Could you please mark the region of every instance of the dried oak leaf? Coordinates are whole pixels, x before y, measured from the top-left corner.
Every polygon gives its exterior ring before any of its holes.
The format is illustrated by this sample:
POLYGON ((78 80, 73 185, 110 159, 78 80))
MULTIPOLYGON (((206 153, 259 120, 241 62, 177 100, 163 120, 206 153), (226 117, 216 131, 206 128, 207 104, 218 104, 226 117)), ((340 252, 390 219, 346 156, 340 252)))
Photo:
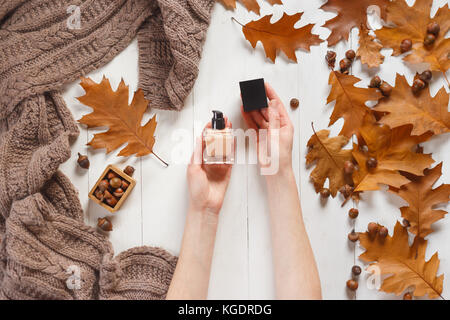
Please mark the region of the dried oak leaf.
POLYGON ((277 50, 282 50, 290 60, 297 62, 295 51, 300 48, 309 51, 311 46, 319 44, 324 41, 320 39, 318 35, 311 34, 311 31, 314 25, 310 24, 298 29, 294 28, 294 25, 299 21, 303 14, 304 13, 298 13, 290 16, 284 13, 282 18, 273 24, 270 22, 272 15, 265 16, 259 20, 250 22, 243 27, 243 31, 246 38, 251 44, 254 49, 259 41, 261 41, 264 47, 267 56, 274 62, 275 62, 277 54, 277 50))
POLYGON ((142 118, 148 106, 148 102, 144 97, 143 91, 140 88, 134 95, 131 105, 128 104, 129 94, 129 88, 122 79, 116 91, 112 90, 109 80, 104 76, 99 85, 89 78, 82 78, 80 84, 85 91, 85 95, 78 98, 80 102, 92 108, 93 112, 82 117, 79 122, 85 124, 90 128, 101 127, 109 127, 108 131, 94 135, 94 138, 87 144, 96 149, 105 148, 108 153, 118 148, 127 142, 129 144, 120 151, 119 156, 129 156, 135 154, 140 157, 152 153, 155 142, 154 134, 157 124, 155 115, 143 126, 141 126, 142 118))
POLYGON ((410 39, 413 44, 412 51, 404 57, 404 60, 414 64, 421 63, 429 63, 431 71, 440 71, 445 73, 450 67, 450 39, 444 39, 450 28, 450 4, 439 9, 435 16, 431 19, 430 12, 434 0, 416 0, 413 6, 409 7, 405 1, 401 0, 397 0, 390 3, 387 10, 387 20, 390 24, 394 24, 394 27, 386 26, 379 30, 375 31, 377 37, 385 48, 392 48, 394 57, 401 54, 400 45, 403 40, 410 39), (432 46, 426 47, 423 42, 427 32, 427 25, 434 21, 440 25, 440 32, 435 42, 432 46))
POLYGON ((431 165, 434 161, 430 155, 418 153, 412 151, 418 144, 427 140, 433 135, 429 132, 419 136, 410 136, 411 126, 404 126, 392 129, 387 126, 374 123, 371 118, 366 117, 364 124, 360 129, 360 134, 367 146, 368 152, 363 152, 356 143, 353 148, 353 156, 358 164, 358 170, 354 172, 353 177, 355 185, 355 191, 367 191, 379 189, 379 183, 398 188, 410 181, 398 171, 404 171, 419 176, 423 176, 423 171, 431 165), (377 160, 377 167, 373 169, 367 169, 366 161, 371 157, 377 160))
POLYGON ((450 113, 448 111, 449 96, 443 87, 433 99, 428 89, 421 90, 419 94, 414 94, 411 88, 408 84, 405 77, 397 74, 396 84, 389 98, 382 99, 372 110, 389 113, 381 118, 380 122, 393 128, 408 124, 413 124, 412 135, 421 135, 428 131, 432 131, 435 135, 450 132, 450 113))
POLYGON ((339 136, 330 138, 328 130, 322 130, 313 134, 307 145, 309 150, 306 156, 306 164, 310 165, 316 162, 316 166, 310 176, 311 180, 313 181, 316 192, 320 192, 327 178, 329 179, 329 188, 333 197, 335 197, 339 189, 346 184, 343 167, 346 160, 351 161, 352 159, 352 151, 341 149, 347 144, 349 139, 343 136, 339 136))
POLYGON ((421 297, 427 295, 432 299, 440 296, 443 289, 443 285, 444 275, 437 276, 437 271, 440 263, 437 252, 427 262, 425 256, 427 245, 427 241, 419 237, 415 238, 412 246, 409 246, 407 229, 397 222, 394 229, 394 234, 383 239, 378 234, 374 237, 370 236, 368 232, 360 234, 360 244, 364 247, 366 251, 358 257, 362 260, 369 263, 371 267, 378 267, 381 275, 389 275, 382 283, 380 290, 389 293, 393 293, 399 295, 407 289, 412 287, 414 296, 421 297))
POLYGON ((350 138, 353 134, 357 134, 359 128, 362 124, 365 116, 371 110, 365 105, 369 101, 377 101, 384 96, 376 89, 372 88, 360 88, 353 86, 362 80, 352 75, 346 75, 335 71, 331 71, 329 79, 329 83, 332 87, 329 95, 327 99, 327 104, 336 101, 335 107, 331 116, 329 126, 333 125, 339 118, 344 118, 344 124, 340 134, 350 138))
POLYGON ((384 56, 380 52, 383 47, 381 44, 375 41, 375 37, 369 34, 369 30, 365 26, 361 26, 360 30, 359 47, 357 51, 357 55, 360 59, 362 64, 367 64, 368 67, 371 68, 379 67, 384 61, 384 56))
POLYGON ((432 169, 426 169, 423 177, 413 177, 411 182, 403 186, 399 189, 390 189, 390 192, 394 193, 401 197, 408 202, 409 206, 400 207, 402 217, 408 220, 410 224, 409 231, 414 234, 423 238, 434 231, 430 226, 435 222, 443 218, 448 213, 444 210, 438 210, 434 209, 435 206, 449 202, 450 198, 450 184, 443 184, 433 190, 433 186, 442 174, 442 162, 432 169))
MULTIPOLYGON (((248 11, 252 11, 259 15, 260 13, 260 7, 257 1, 258 0, 217 0, 220 2, 228 9, 236 9, 236 2, 238 1, 242 3, 246 8, 248 11)), ((272 5, 278 4, 283 5, 282 0, 266 0, 272 5)))
POLYGON ((343 39, 348 40, 350 31, 355 27, 359 27, 361 25, 367 25, 367 11, 369 7, 375 5, 379 7, 381 18, 385 19, 386 15, 386 8, 390 0, 329 0, 320 8, 325 11, 337 12, 338 15, 334 18, 326 22, 324 26, 332 31, 328 39, 328 45, 333 46, 341 40, 343 39))

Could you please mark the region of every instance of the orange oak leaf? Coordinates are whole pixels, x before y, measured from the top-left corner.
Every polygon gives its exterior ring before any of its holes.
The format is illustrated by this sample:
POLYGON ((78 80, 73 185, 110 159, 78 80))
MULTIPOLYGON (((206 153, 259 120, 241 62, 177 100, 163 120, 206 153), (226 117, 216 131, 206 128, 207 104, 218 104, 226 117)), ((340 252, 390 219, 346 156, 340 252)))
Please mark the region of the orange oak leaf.
POLYGON ((349 139, 343 136, 339 136, 330 138, 328 130, 322 130, 313 134, 307 145, 309 150, 306 156, 306 164, 310 165, 316 162, 316 166, 310 176, 315 188, 316 192, 320 192, 323 187, 327 177, 329 181, 329 188, 333 197, 335 197, 339 189, 347 183, 344 174, 344 162, 352 160, 352 150, 341 149, 348 143, 349 139))
MULTIPOLYGON (((260 7, 257 1, 258 0, 217 0, 220 2, 228 9, 232 9, 230 10, 236 9, 236 2, 239 1, 245 6, 248 11, 252 11, 259 15, 260 13, 260 7)), ((282 6, 282 0, 266 0, 269 4, 274 5, 278 4, 282 6)))
POLYGON ((438 210, 434 209, 435 206, 449 202, 450 198, 450 184, 443 184, 433 190, 433 186, 442 174, 442 162, 432 169, 426 169, 423 177, 413 177, 411 182, 403 186, 399 189, 390 189, 390 192, 394 193, 401 197, 408 202, 409 206, 400 207, 402 217, 408 220, 410 224, 409 230, 410 232, 423 238, 434 231, 430 226, 435 222, 443 218, 448 213, 444 210, 438 210))
POLYGON ((394 57, 402 53, 400 47, 401 42, 406 39, 410 39, 413 44, 412 51, 404 57, 404 60, 414 64, 419 63, 430 63, 430 70, 444 72, 450 68, 450 39, 444 39, 450 28, 450 4, 439 9, 435 16, 431 19, 430 12, 434 0, 416 0, 413 6, 410 8, 404 0, 395 0, 390 3, 387 10, 387 21, 395 27, 387 26, 379 30, 375 31, 377 37, 385 48, 392 48, 394 57), (440 31, 434 44, 430 46, 424 46, 424 39, 427 33, 427 25, 432 22, 437 22, 440 26, 440 31))
POLYGON ((372 110, 389 113, 381 118, 380 122, 393 128, 408 124, 413 124, 412 135, 420 135, 430 131, 437 135, 443 133, 450 132, 450 113, 448 111, 449 96, 443 87, 433 99, 428 89, 423 90, 418 94, 414 94, 407 82, 405 77, 397 74, 396 85, 389 98, 382 99, 372 110))
POLYGON ((413 244, 409 246, 407 230, 397 221, 394 230, 394 234, 383 239, 377 234, 374 238, 366 232, 360 234, 360 244, 367 250, 358 257, 364 262, 371 263, 369 269, 378 268, 381 275, 390 275, 383 282, 380 289, 385 292, 399 295, 411 286, 413 295, 419 297, 428 295, 431 299, 442 296, 444 275, 436 276, 440 262, 436 252, 427 262, 425 257, 427 245, 427 241, 419 237, 415 238, 413 244))
POLYGON ((335 71, 331 71, 329 79, 329 83, 331 86, 331 90, 327 100, 327 104, 336 101, 335 107, 331 116, 329 126, 333 125, 339 118, 344 118, 344 124, 340 134, 350 138, 353 134, 357 134, 359 128, 362 124, 365 116, 371 110, 365 105, 369 101, 377 101, 383 97, 379 91, 373 88, 360 88, 353 86, 362 80, 352 75, 346 75, 335 71))
POLYGON ((386 7, 390 0, 328 0, 321 8, 322 10, 327 11, 336 12, 338 15, 334 18, 326 22, 324 26, 332 31, 328 39, 328 45, 333 46, 341 40, 343 39, 348 40, 350 31, 355 27, 359 27, 361 25, 367 25, 367 11, 369 7, 375 5, 379 7, 380 9, 381 18, 385 19, 386 15, 386 7))
POLYGON ((142 118, 148 106, 148 102, 144 97, 143 91, 140 88, 134 95, 131 105, 128 104, 129 94, 129 88, 122 79, 116 91, 112 90, 109 80, 104 76, 99 85, 89 78, 82 78, 80 84, 85 91, 85 95, 78 98, 80 102, 92 108, 93 112, 82 117, 79 122, 88 126, 88 128, 103 127, 109 127, 108 131, 94 135, 94 138, 87 144, 96 149, 106 148, 107 153, 112 152, 127 142, 127 146, 120 151, 119 156, 130 156, 134 154, 139 157, 153 153, 156 157, 162 161, 153 151, 153 147, 155 143, 154 133, 157 124, 155 115, 143 126, 141 126, 142 118))
POLYGON ((357 51, 357 55, 360 59, 362 64, 367 64, 368 67, 371 68, 379 67, 384 61, 384 56, 380 52, 383 47, 381 44, 375 41, 375 37, 369 34, 369 30, 365 26, 361 26, 360 30, 359 47, 357 51))
POLYGON ((261 41, 264 47, 267 57, 275 62, 278 50, 283 51, 289 59, 297 62, 297 58, 295 54, 296 49, 300 48, 309 51, 311 46, 319 44, 324 41, 320 39, 318 35, 311 34, 311 31, 314 25, 310 24, 298 29, 294 28, 294 25, 299 21, 303 14, 304 13, 298 13, 291 16, 284 13, 282 18, 273 24, 270 22, 272 15, 265 16, 259 20, 250 22, 242 28, 246 38, 251 44, 254 49, 259 41, 261 41))
POLYGON ((431 165, 434 161, 429 155, 413 152, 412 150, 416 145, 429 139, 433 135, 429 132, 419 136, 410 136, 411 126, 404 126, 392 129, 387 126, 377 124, 368 117, 366 117, 364 124, 360 129, 360 134, 367 146, 368 151, 364 152, 356 143, 353 148, 353 156, 358 164, 358 170, 354 172, 353 177, 355 184, 355 191, 367 191, 379 189, 379 184, 383 184, 398 188, 410 181, 405 176, 401 175, 399 171, 407 172, 419 176, 423 176, 423 171, 431 165), (366 164, 368 158, 374 158, 378 161, 375 169, 369 169, 366 164))

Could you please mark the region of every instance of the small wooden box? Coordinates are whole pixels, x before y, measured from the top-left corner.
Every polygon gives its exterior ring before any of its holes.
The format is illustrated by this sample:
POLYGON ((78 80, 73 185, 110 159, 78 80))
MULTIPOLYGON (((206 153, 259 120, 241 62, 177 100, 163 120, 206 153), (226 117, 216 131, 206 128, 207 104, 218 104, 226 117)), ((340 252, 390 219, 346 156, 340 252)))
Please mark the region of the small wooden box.
POLYGON ((108 165, 94 186, 91 190, 88 196, 92 200, 112 213, 115 213, 122 205, 136 184, 136 181, 131 177, 115 166, 113 165, 108 165), (117 203, 115 207, 112 207, 96 198, 94 194, 99 184, 106 176, 109 171, 113 171, 124 180, 126 180, 129 184, 128 188, 127 188, 122 196, 117 203))

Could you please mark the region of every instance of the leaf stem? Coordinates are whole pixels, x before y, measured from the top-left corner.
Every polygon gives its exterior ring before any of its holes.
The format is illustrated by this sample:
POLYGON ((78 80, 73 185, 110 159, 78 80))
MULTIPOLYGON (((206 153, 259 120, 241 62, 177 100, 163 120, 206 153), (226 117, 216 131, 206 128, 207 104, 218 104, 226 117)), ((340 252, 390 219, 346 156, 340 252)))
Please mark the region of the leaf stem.
POLYGON ((318 136, 315 130, 313 122, 311 122, 311 126, 314 134, 319 142, 331 159, 338 169, 340 168, 339 166, 331 154, 322 142, 318 136))
POLYGON ((233 17, 231 17, 231 20, 237 23, 243 27, 245 27, 243 24, 233 17))
POLYGON ((159 160, 167 167, 169 166, 169 164, 159 157, 156 153, 152 151, 152 154, 159 160))

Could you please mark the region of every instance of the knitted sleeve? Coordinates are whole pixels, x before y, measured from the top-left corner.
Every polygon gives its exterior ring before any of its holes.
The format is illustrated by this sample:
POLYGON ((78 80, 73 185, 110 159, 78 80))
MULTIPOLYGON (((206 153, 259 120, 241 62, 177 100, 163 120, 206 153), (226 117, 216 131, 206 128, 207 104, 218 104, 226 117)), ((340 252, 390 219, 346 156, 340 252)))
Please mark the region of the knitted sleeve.
POLYGON ((209 22, 214 0, 156 0, 160 7, 154 13, 144 24, 138 32, 140 73, 140 86, 144 91, 152 107, 163 109, 172 109, 179 110, 184 106, 184 101, 191 91, 198 75, 198 68, 209 22))

